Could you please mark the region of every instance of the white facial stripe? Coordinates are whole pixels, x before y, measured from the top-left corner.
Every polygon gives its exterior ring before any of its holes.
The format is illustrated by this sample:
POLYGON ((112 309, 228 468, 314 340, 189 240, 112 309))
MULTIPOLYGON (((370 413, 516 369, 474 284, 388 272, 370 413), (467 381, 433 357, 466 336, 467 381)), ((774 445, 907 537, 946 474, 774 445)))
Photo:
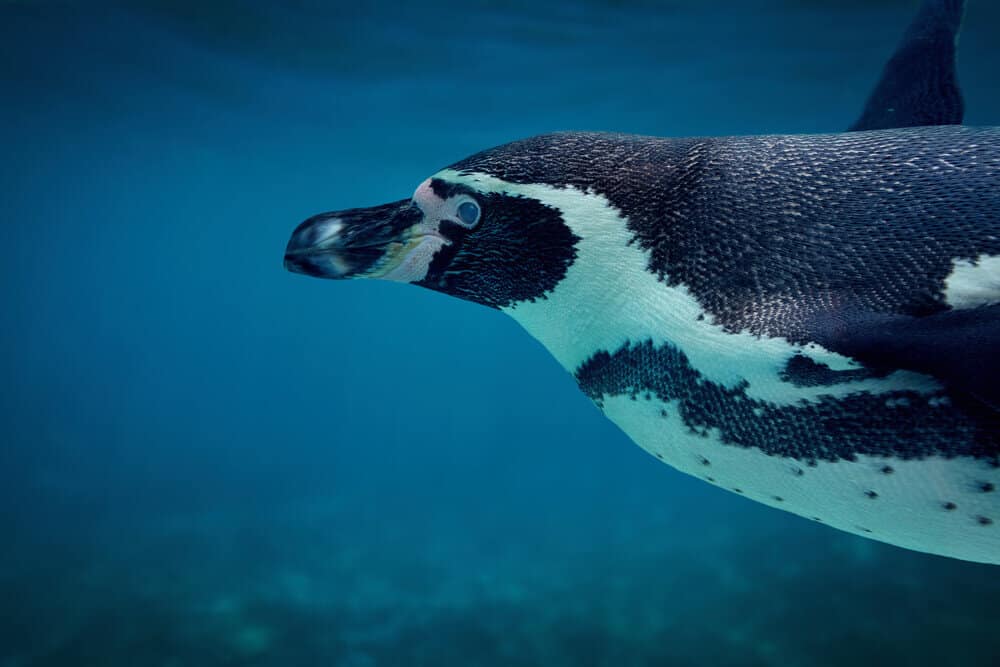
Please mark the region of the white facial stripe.
POLYGON ((912 549, 980 562, 1000 563, 1000 533, 995 526, 980 526, 976 517, 1000 517, 1000 493, 983 493, 979 485, 989 483, 1000 489, 1000 469, 970 458, 907 460, 859 455, 856 461, 818 461, 813 467, 792 459, 767 456, 757 449, 726 446, 713 431, 706 437, 693 433, 681 418, 676 402, 663 403, 657 399, 633 401, 628 396, 606 396, 603 400, 605 414, 650 453, 682 471, 701 478, 712 477, 714 483, 729 490, 737 489, 753 500, 809 518, 818 517, 823 522, 843 530, 912 549))
POLYGON ((1000 256, 981 255, 974 261, 962 259, 954 260, 952 272, 945 281, 945 302, 954 309, 964 309, 1000 303, 1000 256))
POLYGON ((485 174, 465 174, 445 169, 438 177, 475 188, 534 198, 560 211, 565 222, 581 240, 577 246, 578 254, 563 280, 543 300, 519 303, 504 309, 551 352, 571 374, 598 349, 613 352, 629 341, 636 342, 650 339, 658 345, 668 341, 684 351, 692 365, 708 380, 731 388, 745 378, 749 397, 784 406, 818 399, 819 395, 842 396, 861 391, 880 393, 903 389, 931 392, 941 388, 932 378, 900 370, 884 378, 859 380, 830 386, 799 387, 778 378, 789 358, 798 352, 837 371, 859 367, 853 360, 815 345, 797 346, 782 338, 760 338, 748 333, 730 333, 714 323, 685 286, 670 287, 647 270, 650 255, 632 242, 625 217, 601 195, 572 188, 558 188, 543 184, 513 184, 485 174))

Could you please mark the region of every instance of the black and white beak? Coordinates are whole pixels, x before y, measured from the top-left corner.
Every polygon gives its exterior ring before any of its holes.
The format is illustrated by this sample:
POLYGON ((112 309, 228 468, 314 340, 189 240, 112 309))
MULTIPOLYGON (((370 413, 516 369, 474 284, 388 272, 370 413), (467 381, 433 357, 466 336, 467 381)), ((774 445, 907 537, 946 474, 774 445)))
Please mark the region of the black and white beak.
POLYGON ((425 214, 409 199, 378 206, 323 213, 307 219, 294 230, 285 250, 284 265, 290 271, 323 278, 338 279, 368 277, 381 277, 390 278, 412 245, 419 243, 421 235, 419 228, 425 214))

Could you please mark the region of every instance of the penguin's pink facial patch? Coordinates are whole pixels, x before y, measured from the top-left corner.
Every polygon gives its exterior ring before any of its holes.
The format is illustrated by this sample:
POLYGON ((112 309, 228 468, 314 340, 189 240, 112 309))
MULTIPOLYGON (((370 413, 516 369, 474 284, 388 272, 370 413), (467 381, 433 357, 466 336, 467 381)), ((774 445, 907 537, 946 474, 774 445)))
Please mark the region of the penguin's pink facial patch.
POLYGON ((448 200, 441 197, 435 192, 432 186, 432 179, 428 178, 418 186, 413 196, 413 201, 424 213, 424 224, 433 224, 436 232, 440 221, 449 217, 452 212, 448 200))

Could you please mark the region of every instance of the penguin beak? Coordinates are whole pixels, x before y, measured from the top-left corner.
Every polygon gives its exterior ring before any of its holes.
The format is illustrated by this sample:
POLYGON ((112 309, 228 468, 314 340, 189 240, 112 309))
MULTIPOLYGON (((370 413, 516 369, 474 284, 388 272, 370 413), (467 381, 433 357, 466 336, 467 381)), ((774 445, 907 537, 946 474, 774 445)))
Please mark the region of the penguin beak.
POLYGON ((378 206, 323 213, 312 217, 301 223, 294 231, 286 247, 284 265, 287 270, 321 278, 340 279, 365 277, 385 271, 403 248, 409 244, 413 228, 423 220, 423 212, 408 199, 378 206))

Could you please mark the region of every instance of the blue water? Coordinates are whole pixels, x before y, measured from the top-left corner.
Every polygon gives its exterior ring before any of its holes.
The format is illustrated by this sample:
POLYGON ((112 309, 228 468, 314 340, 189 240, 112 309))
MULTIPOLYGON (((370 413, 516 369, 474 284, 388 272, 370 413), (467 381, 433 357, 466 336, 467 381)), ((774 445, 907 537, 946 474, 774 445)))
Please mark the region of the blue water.
MULTIPOLYGON (((756 504, 675 472, 642 452, 595 410, 546 352, 500 313, 405 285, 318 281, 282 271, 282 251, 292 227, 314 212, 406 198, 426 175, 472 152, 517 138, 558 129, 601 129, 672 136, 841 130, 854 119, 916 3, 904 1, 443 2, 358 4, 153 1, 117 6, 9 0, 0 4, 0 305, 0 667, 67 665, 328 665, 343 667, 430 665, 704 665, 996 664, 1000 657, 1000 570, 865 541, 756 504)), ((1000 124, 1000 6, 971 0, 959 59, 970 124, 1000 124)))

